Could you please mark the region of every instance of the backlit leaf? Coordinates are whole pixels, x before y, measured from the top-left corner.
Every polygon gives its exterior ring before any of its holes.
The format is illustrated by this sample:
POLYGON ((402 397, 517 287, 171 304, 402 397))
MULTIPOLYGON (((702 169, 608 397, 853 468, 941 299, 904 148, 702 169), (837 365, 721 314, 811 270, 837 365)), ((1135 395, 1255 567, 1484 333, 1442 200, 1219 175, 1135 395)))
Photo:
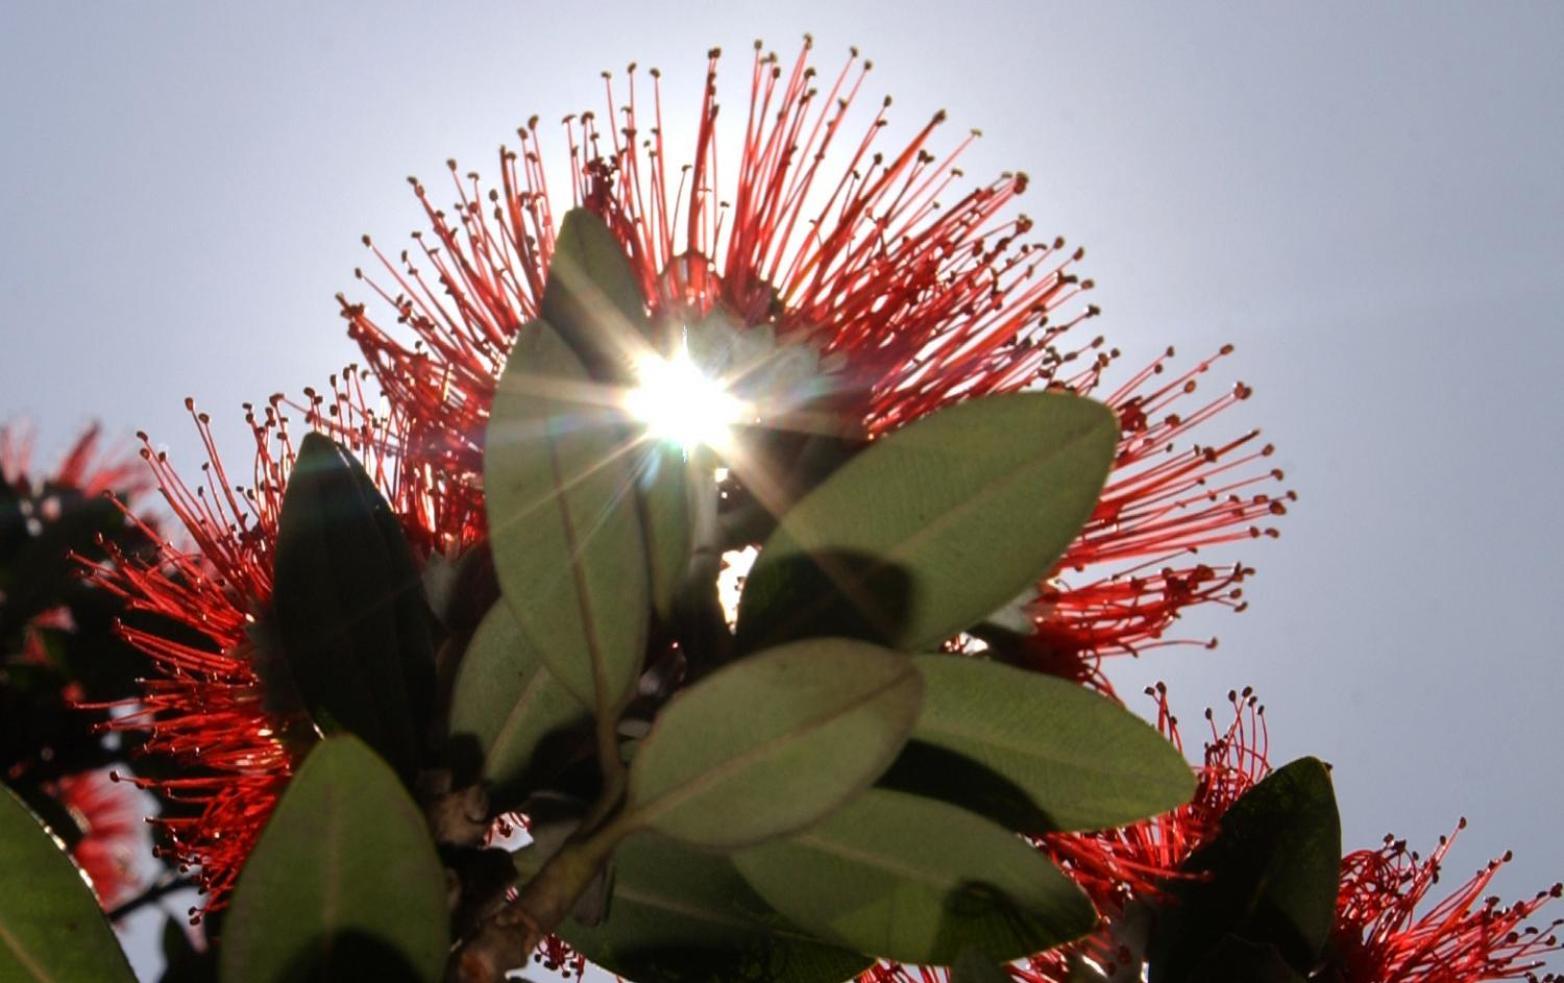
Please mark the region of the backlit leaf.
POLYGON ((0 891, 0 979, 46 983, 134 983, 134 975, 86 879, 48 830, 11 790, 0 785, 0 865, 5 889, 0 891))
POLYGON ((749 574, 738 614, 739 645, 752 650, 798 637, 836 635, 865 638, 908 651, 928 649, 985 618, 1047 573, 1093 510, 1114 454, 1120 429, 1111 410, 1098 402, 1059 393, 1020 393, 981 398, 939 411, 872 443, 784 514, 749 574))
POLYGON ((610 714, 633 685, 641 667, 649 614, 646 558, 631 475, 625 458, 631 448, 620 413, 605 404, 601 388, 589 382, 580 362, 548 324, 537 322, 522 330, 500 379, 487 434, 484 479, 493 558, 503 595, 530 646, 574 697, 600 714, 610 714))
POLYGON ((448 940, 445 874, 422 815, 390 768, 358 739, 345 735, 317 743, 293 778, 244 867, 225 921, 220 960, 223 983, 280 983, 300 979, 378 979, 435 981, 442 978, 448 940))
POLYGON ((906 963, 947 965, 966 952, 1002 963, 1081 936, 1094 925, 1096 914, 1083 892, 1044 856, 1005 828, 944 802, 873 788, 803 832, 734 853, 733 859, 741 874, 769 904, 805 930, 849 948, 906 963))
POLYGON ((1194 773, 1179 751, 1154 728, 1118 704, 1071 682, 978 658, 953 655, 913 656, 926 681, 924 703, 908 747, 882 783, 937 798, 983 813, 1015 830, 1029 833, 1106 828, 1164 812, 1187 801, 1195 789, 1194 773))
POLYGON ((865 643, 841 639, 817 639, 785 646, 730 664, 674 698, 659 715, 631 765, 627 809, 634 823, 698 845, 726 848, 752 843, 810 824, 874 781, 899 751, 916 719, 923 687, 918 671, 908 657, 865 643))

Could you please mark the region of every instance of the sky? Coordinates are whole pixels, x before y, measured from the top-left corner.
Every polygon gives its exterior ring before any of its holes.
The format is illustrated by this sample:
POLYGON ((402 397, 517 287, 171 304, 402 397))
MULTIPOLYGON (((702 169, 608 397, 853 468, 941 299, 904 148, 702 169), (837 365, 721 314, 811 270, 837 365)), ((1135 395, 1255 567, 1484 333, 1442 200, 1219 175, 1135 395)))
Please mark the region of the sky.
POLYGON ((1236 343, 1223 372, 1256 388, 1224 425, 1263 428, 1299 497, 1279 538, 1224 553, 1258 567, 1243 615, 1199 612, 1181 626, 1188 637, 1221 636, 1218 649, 1164 649, 1108 671, 1123 693, 1162 678, 1189 721, 1235 686, 1255 685, 1267 706, 1276 760, 1312 753, 1333 763, 1347 846, 1373 846, 1389 831, 1429 847, 1463 815, 1471 820, 1446 869, 1463 877, 1508 848, 1517 858, 1497 882, 1504 895, 1526 896, 1564 876, 1557 738, 1564 520, 1554 513, 1562 466, 1549 428, 1561 422, 1564 289, 1564 4, 1177 4, 731 2, 546 4, 509 2, 229 4, 0 1, 0 417, 33 419, 47 451, 94 418, 125 438, 143 428, 190 472, 201 462, 183 397, 210 411, 233 460, 244 460, 241 402, 317 383, 354 356, 333 298, 365 259, 360 234, 399 245, 420 220, 404 177, 443 181, 447 156, 494 178, 496 147, 535 112, 555 153, 563 151, 553 120, 602 102, 601 70, 661 66, 670 134, 689 131, 710 45, 726 47, 724 102, 742 106, 754 37, 790 56, 807 29, 825 66, 859 44, 876 63, 867 94, 893 93, 895 132, 909 132, 937 108, 985 134, 963 161, 974 181, 1013 168, 1033 177, 1023 208, 1043 231, 1085 246, 1103 333, 1135 363, 1174 345, 1191 358, 1236 343))

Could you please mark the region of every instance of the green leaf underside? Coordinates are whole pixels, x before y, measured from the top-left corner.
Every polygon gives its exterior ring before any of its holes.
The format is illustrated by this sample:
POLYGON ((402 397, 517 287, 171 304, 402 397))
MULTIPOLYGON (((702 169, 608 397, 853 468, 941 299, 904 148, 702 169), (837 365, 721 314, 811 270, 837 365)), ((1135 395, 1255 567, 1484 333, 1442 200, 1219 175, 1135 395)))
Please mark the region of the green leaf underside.
POLYGON ((602 405, 580 362, 546 322, 534 322, 522 330, 500 379, 487 432, 485 486, 493 557, 501 589, 523 635, 558 680, 584 705, 608 716, 635 683, 644 653, 648 600, 645 552, 627 455, 626 431, 619 413, 602 405))
POLYGON ((664 619, 669 617, 675 596, 683 580, 690 559, 692 536, 689 477, 683 448, 658 441, 638 450, 637 481, 640 492, 641 522, 646 541, 650 593, 654 610, 664 619))
POLYGON ((881 784, 938 798, 984 814, 1013 829, 1027 833, 1107 828, 1165 812, 1189 800, 1195 788, 1194 773, 1179 751, 1154 728, 1114 702, 1069 682, 978 658, 949 655, 913 656, 925 680, 924 702, 908 748, 881 784))
MULTIPOLYGON (((786 922, 754 894, 726 857, 694 849, 657 834, 645 833, 632 836, 614 853, 612 898, 606 922, 590 927, 571 919, 559 928, 560 935, 595 964, 638 983, 726 983, 730 981, 834 983, 853 978, 873 960, 811 938, 786 922)), ((535 873, 537 865, 524 849, 515 858, 523 879, 535 873)))
POLYGON ((312 715, 327 729, 342 729, 361 737, 408 778, 418 768, 422 754, 421 735, 431 713, 434 688, 433 649, 420 577, 412 553, 390 508, 356 459, 327 437, 313 433, 304 437, 288 482, 279 524, 273 597, 277 639, 291 679, 312 715))
POLYGON ((855 950, 908 963, 948 965, 965 952, 1003 963, 1086 934, 1095 922, 1095 910, 1081 890, 1040 853, 998 825, 946 803, 882 789, 870 789, 805 832, 733 853, 733 860, 742 875, 762 898, 805 930, 855 950))
POLYGON ((1013 979, 1003 967, 980 953, 967 950, 957 956, 950 969, 950 983, 1013 983, 1013 979))
POLYGON ((990 615, 1048 572, 1092 512, 1113 458, 1119 431, 1112 411, 1098 402, 1059 393, 1024 393, 987 397, 938 411, 870 445, 782 516, 747 578, 738 618, 739 647, 753 649, 806 635, 831 634, 873 639, 903 650, 927 649, 990 615))
POLYGON ((601 218, 580 207, 566 212, 556 237, 540 308, 540 319, 552 325, 594 378, 603 381, 623 381, 637 351, 644 350, 648 330, 643 291, 626 254, 601 218))
POLYGON ((1163 909, 1151 944, 1151 980, 1155 983, 1183 983, 1206 979, 1216 951, 1246 951, 1271 963, 1267 948, 1300 974, 1312 969, 1329 938, 1334 921, 1340 870, 1340 823, 1328 768, 1315 758, 1302 758, 1277 770, 1242 796, 1223 816, 1219 835, 1184 865, 1188 871, 1211 874, 1209 879, 1180 881, 1174 886, 1172 902, 1163 909))
POLYGON ((491 608, 469 642, 456 677, 452 702, 450 731, 454 738, 473 737, 484 755, 483 776, 492 783, 491 797, 498 803, 517 803, 536 782, 547 778, 537 757, 540 748, 557 740, 565 740, 590 718, 590 713, 552 674, 520 629, 510 608, 501 602, 491 608))
POLYGON ((698 845, 730 849, 794 830, 811 823, 872 783, 895 758, 916 720, 924 686, 916 668, 906 656, 850 639, 818 639, 784 646, 729 665, 679 695, 661 712, 630 767, 628 821, 698 845))
POLYGON ((49 983, 93 983, 119 981, 134 983, 135 977, 85 878, 42 823, 11 790, 0 785, 0 869, 6 889, 0 891, 0 979, 49 983))
POLYGON ((442 978, 448 940, 445 874, 419 810, 388 766, 355 737, 331 737, 315 746, 290 783, 243 869, 228 915, 221 954, 221 975, 225 983, 275 983, 309 977, 436 981, 442 978))

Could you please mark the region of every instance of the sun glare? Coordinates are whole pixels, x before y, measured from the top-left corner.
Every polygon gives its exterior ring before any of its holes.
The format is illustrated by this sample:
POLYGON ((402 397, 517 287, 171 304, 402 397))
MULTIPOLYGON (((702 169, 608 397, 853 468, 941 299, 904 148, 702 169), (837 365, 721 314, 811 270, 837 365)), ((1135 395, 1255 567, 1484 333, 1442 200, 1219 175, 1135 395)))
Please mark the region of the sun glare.
POLYGON ((746 403, 726 390, 721 381, 706 376, 690 357, 687 346, 682 345, 670 359, 650 353, 636 365, 637 385, 625 395, 625 408, 632 416, 646 425, 649 436, 679 444, 689 451, 701 445, 721 449, 727 445, 733 426, 742 421, 747 411, 746 403))

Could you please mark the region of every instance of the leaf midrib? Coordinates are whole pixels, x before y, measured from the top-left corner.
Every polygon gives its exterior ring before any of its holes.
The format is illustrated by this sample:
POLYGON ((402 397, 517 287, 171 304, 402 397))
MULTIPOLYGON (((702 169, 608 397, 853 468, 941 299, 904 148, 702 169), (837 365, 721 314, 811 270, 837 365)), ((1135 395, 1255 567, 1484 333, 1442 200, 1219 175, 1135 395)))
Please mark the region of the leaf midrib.
POLYGON ((842 719, 851 713, 917 678, 917 670, 910 663, 883 685, 866 692, 848 703, 836 705, 829 713, 808 719, 796 727, 781 733, 685 781, 672 790, 635 809, 637 823, 648 826, 662 816, 704 793, 744 768, 797 738, 801 739, 842 719))
POLYGON ((548 411, 545 424, 546 439, 555 501, 562 526, 577 608, 592 670, 594 703, 599 719, 609 714, 613 698, 609 693, 607 661, 594 617, 591 593, 576 530, 570 495, 561 470, 558 439, 552 427, 554 403, 546 400, 548 411))
MULTIPOLYGON (((941 533, 958 519, 984 507, 1024 477, 1029 477, 1036 469, 1076 448, 1091 436, 1096 427, 1089 423, 1068 437, 1063 443, 1055 445, 1046 454, 1017 458, 1017 465, 1003 476, 984 484, 977 494, 965 497, 952 506, 941 511, 931 520, 920 523, 916 531, 882 552, 882 560, 874 569, 880 569, 904 557, 923 543, 941 533)), ((785 527, 798 552, 817 552, 823 549, 862 546, 854 543, 809 542, 795 531, 801 524, 797 518, 785 527)))
POLYGON ((5 947, 15 955, 18 961, 34 978, 42 983, 54 983, 54 977, 48 974, 44 968, 32 958, 28 952, 4 925, 0 923, 0 941, 5 942, 5 947))

